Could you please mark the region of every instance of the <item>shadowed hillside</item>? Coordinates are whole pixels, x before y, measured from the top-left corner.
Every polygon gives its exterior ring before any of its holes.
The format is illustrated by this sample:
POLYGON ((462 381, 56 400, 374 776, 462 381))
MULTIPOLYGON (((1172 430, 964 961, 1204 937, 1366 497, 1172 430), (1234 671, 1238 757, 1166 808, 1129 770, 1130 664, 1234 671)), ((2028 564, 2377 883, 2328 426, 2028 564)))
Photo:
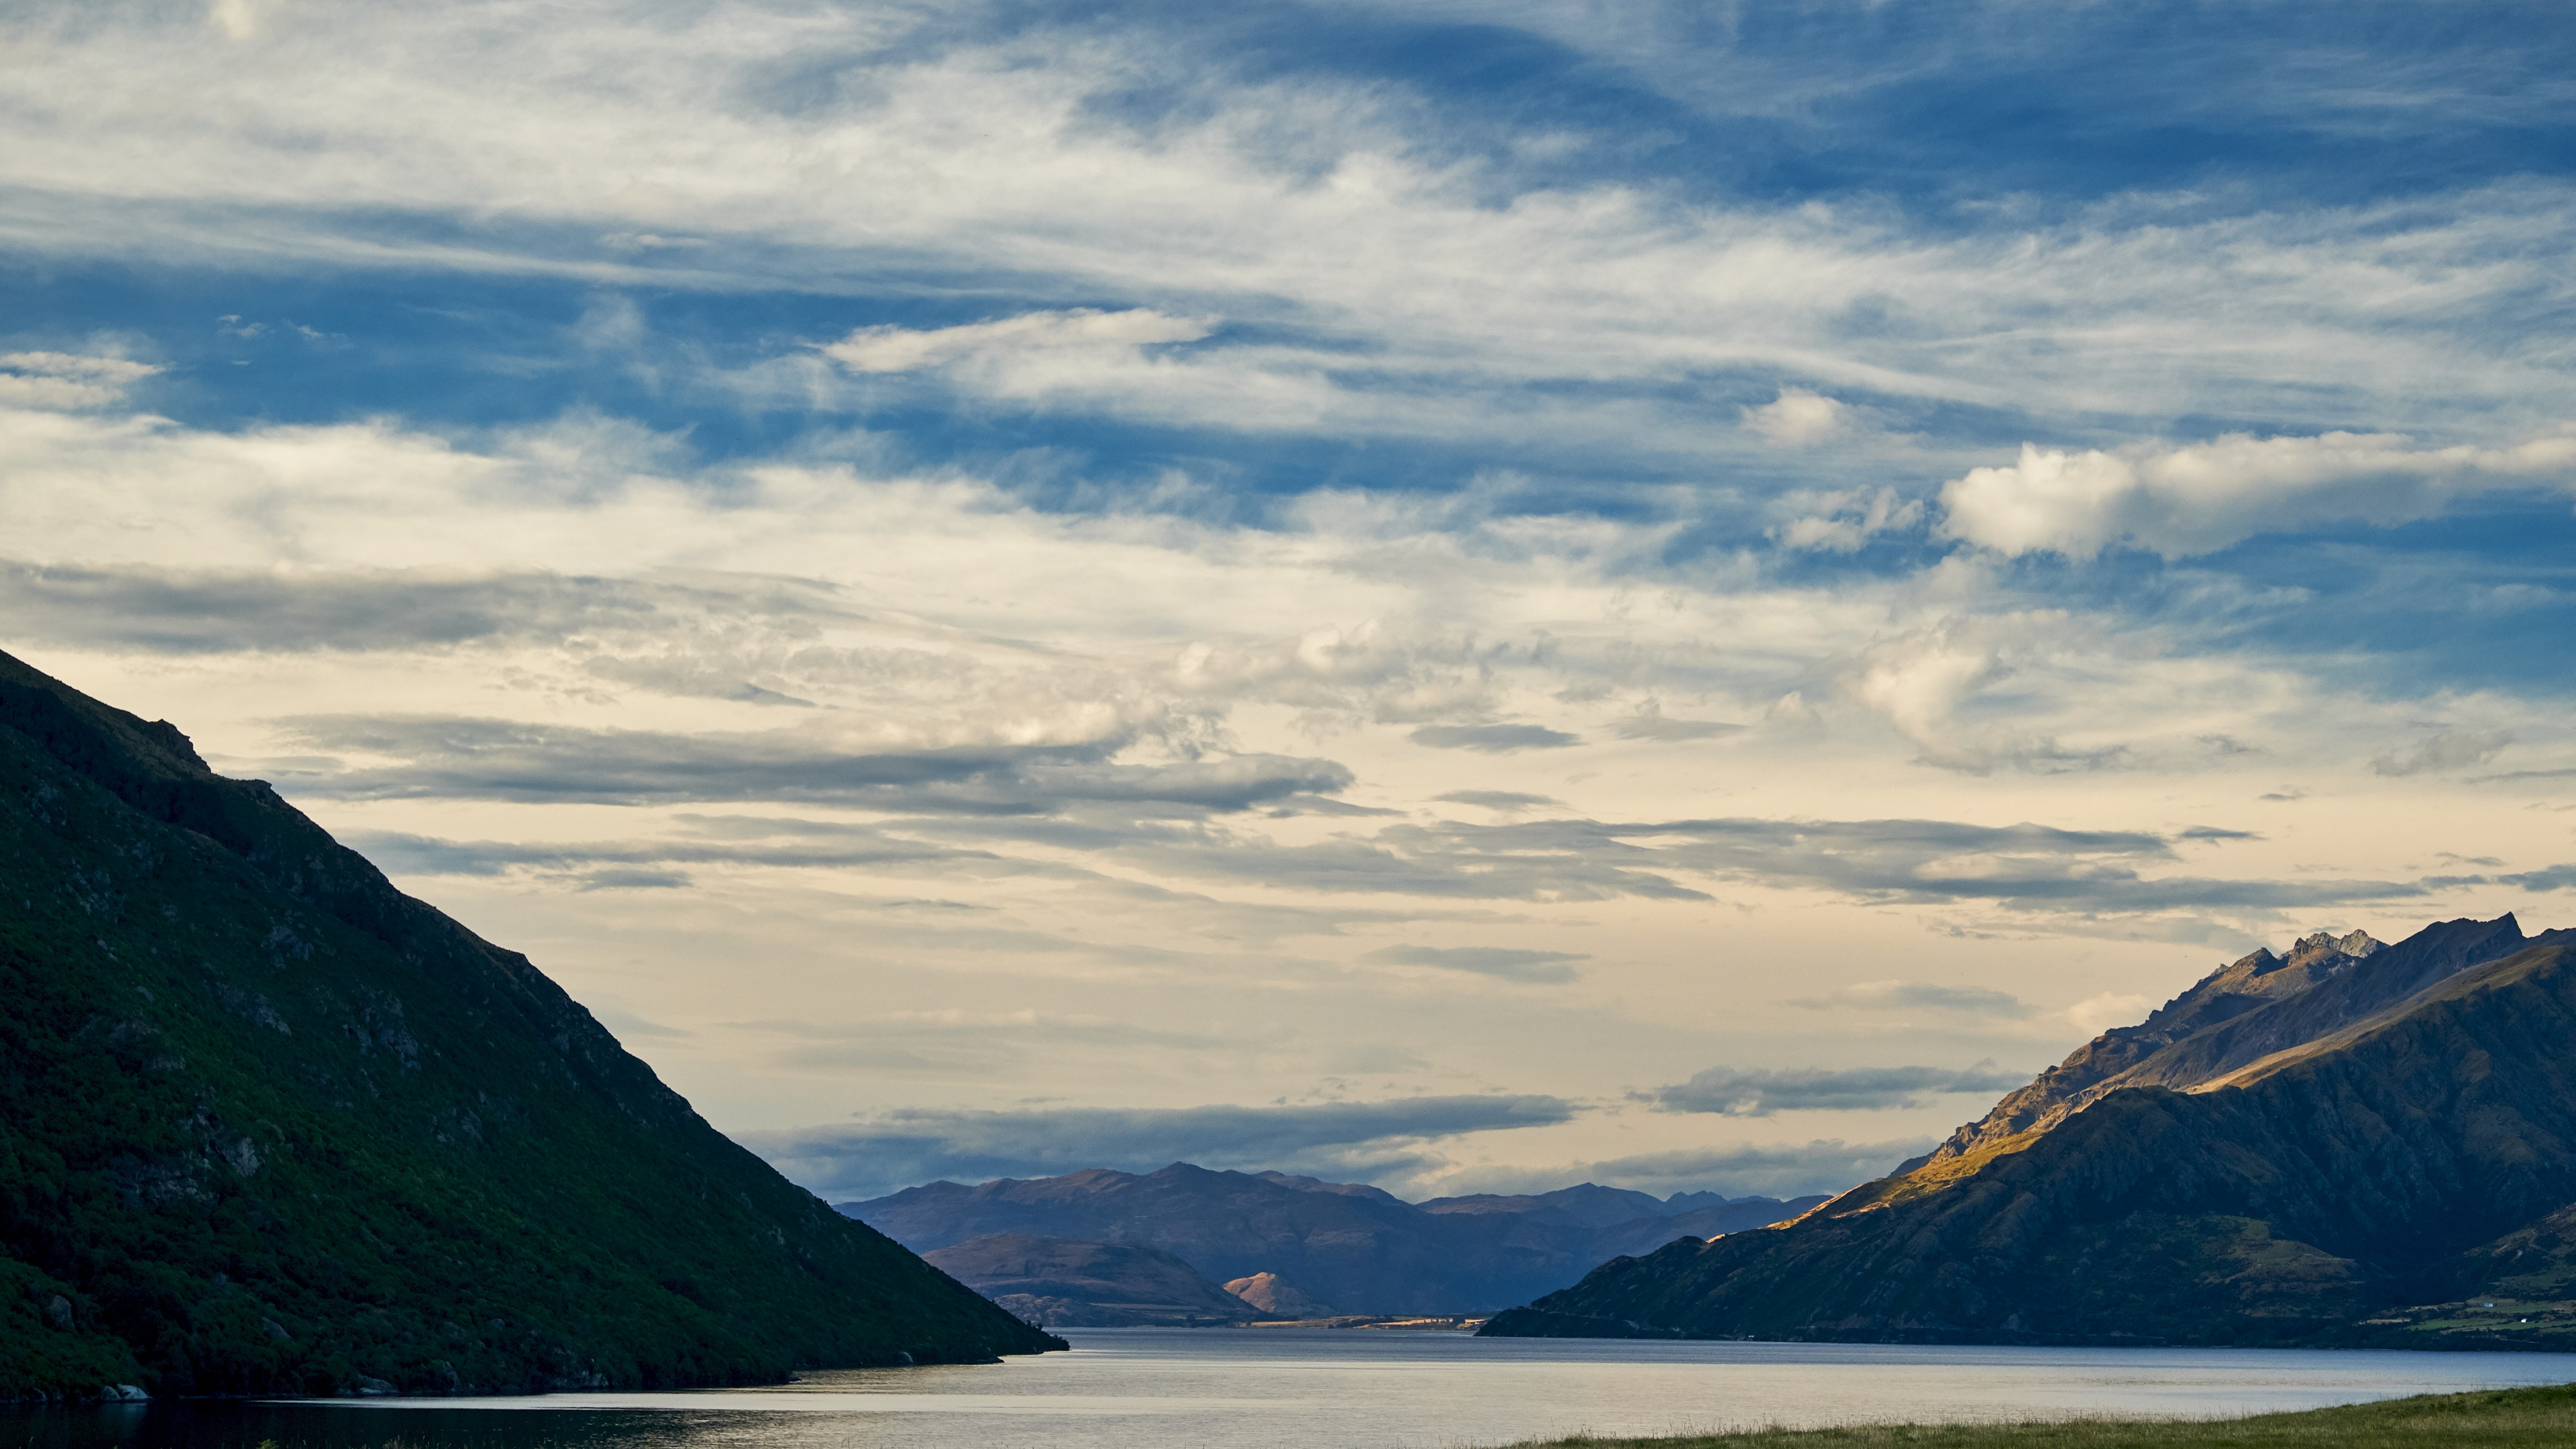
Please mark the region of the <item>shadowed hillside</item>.
MULTIPOLYGON (((2120 1086, 2010 1131, 1964 1129, 1954 1151, 1848 1193, 1795 1224, 1610 1262, 1575 1286, 1497 1319, 1487 1332, 1563 1336, 1696 1336, 1915 1341, 2286 1343, 2576 1347, 2576 1264, 2565 1238, 2576 1173, 2576 931, 2525 940, 2510 919, 2440 924, 2397 946, 2338 961, 2302 989, 2203 1013, 2203 1023, 2130 1058, 2190 1087, 2120 1086)), ((2253 979, 2241 961, 2212 981, 2253 979)), ((2076 1063, 2111 1054, 2098 1040, 2076 1063)))
POLYGON ((124 1382, 158 1393, 477 1391, 773 1381, 802 1366, 971 1360, 1060 1346, 796 1187, 714 1130, 530 963, 407 896, 260 783, 212 775, 177 729, 114 711, 0 654, 0 1087, 0 1394, 81 1393, 124 1382))

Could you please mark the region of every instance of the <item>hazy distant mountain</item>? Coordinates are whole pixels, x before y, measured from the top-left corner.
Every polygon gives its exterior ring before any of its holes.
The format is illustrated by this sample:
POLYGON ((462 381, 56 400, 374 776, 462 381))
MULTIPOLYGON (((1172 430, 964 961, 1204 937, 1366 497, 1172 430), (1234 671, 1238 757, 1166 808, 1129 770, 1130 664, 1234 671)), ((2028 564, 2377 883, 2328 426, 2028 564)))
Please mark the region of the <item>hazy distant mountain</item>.
POLYGON ((1053 1343, 818 1200, 715 1131, 532 964, 402 893, 263 784, 213 775, 177 728, 118 712, 0 654, 0 1398, 135 1383, 154 1393, 318 1394, 378 1385, 443 1391, 775 1381, 798 1366, 988 1359, 1053 1343))
POLYGON ((2440 923, 2388 948, 2359 935, 2309 937, 2282 957, 2263 951, 2221 969, 2137 1026, 2103 1034, 1920 1162, 1845 1194, 1796 1224, 1611 1262, 1574 1287, 1497 1318, 1488 1333, 1587 1336, 1706 1336, 1895 1341, 2202 1342, 2576 1347, 2576 930, 2526 940, 2511 916, 2440 923))
POLYGON ((1256 1305, 1215 1284, 1175 1256, 1151 1248, 1015 1234, 991 1234, 927 1253, 925 1259, 1018 1317, 1052 1328, 1228 1323, 1264 1316, 1266 1305, 1256 1305))
POLYGON ((1478 1196, 1409 1204, 1376 1188, 1274 1173, 1217 1172, 1177 1163, 1143 1176, 1098 1168, 1042 1180, 1005 1179, 972 1187, 943 1181, 837 1207, 924 1253, 995 1232, 1150 1246, 1175 1255, 1217 1282, 1272 1273, 1347 1313, 1485 1312, 1569 1284, 1606 1258, 1659 1245, 1684 1234, 1735 1230, 1792 1216, 1822 1199, 1785 1204, 1756 1197, 1670 1216, 1667 1204, 1648 1195, 1589 1185, 1530 1196, 1478 1196))
POLYGON ((1673 1211, 1664 1201, 1639 1191, 1607 1188, 1587 1183, 1542 1194, 1505 1196, 1488 1194, 1432 1199, 1417 1204, 1424 1211, 1438 1214, 1551 1212, 1596 1227, 1669 1217, 1673 1211))

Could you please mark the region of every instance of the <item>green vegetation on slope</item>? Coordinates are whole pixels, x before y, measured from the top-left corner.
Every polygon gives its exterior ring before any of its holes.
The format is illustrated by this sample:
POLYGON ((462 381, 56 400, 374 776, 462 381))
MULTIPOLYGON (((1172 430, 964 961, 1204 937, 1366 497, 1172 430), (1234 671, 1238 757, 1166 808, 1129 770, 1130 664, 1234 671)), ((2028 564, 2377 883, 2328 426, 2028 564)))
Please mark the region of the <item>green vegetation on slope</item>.
POLYGON ((795 1186, 714 1130, 534 967, 405 895, 261 784, 213 776, 177 731, 108 709, 0 654, 0 1130, 0 1394, 79 1394, 118 1382, 160 1393, 329 1393, 376 1387, 451 1392, 772 1382, 801 1366, 974 1360, 1061 1346, 795 1186))
POLYGON ((2576 1446, 2576 1385, 2563 1386, 2419 1397, 2218 1421, 2169 1421, 2094 1419, 2019 1423, 1946 1425, 1880 1424, 1809 1430, 1771 1430, 1647 1439, 1576 1438, 1529 1445, 1522 1449, 1847 1449, 1912 1449, 2506 1449, 2510 1446, 2576 1446))

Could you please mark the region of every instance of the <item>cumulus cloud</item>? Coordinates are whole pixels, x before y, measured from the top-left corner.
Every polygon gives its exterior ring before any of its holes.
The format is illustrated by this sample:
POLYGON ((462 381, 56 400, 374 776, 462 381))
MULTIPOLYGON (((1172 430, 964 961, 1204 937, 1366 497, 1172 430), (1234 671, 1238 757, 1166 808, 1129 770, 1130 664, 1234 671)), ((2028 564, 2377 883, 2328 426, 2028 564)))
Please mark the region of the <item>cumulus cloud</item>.
POLYGON ((1981 775, 2003 767, 2045 774, 2116 768, 2128 763, 2129 747, 2116 741, 2074 746, 2035 726, 2034 711, 2019 708, 1999 718, 1979 708, 1997 685, 2041 669, 2061 676, 2061 686, 2085 679, 2108 682, 2108 641, 2094 639, 2063 612, 2038 611, 2005 615, 1948 616, 1931 625, 1875 641, 1859 652, 1843 683, 1849 696, 1879 713, 1918 749, 1921 763, 1981 775))
POLYGON ((1523 983, 1562 984, 1577 980, 1580 974, 1577 964, 1590 958, 1583 954, 1499 947, 1434 947, 1405 945, 1383 948, 1370 954, 1364 959, 1392 964, 1428 967, 1523 983))
POLYGON ((1381 1171, 1420 1165, 1425 1147, 1468 1134, 1555 1125, 1571 1121, 1582 1109, 1555 1096, 1523 1095, 1423 1097, 1262 1107, 1210 1106, 1174 1109, 1045 1108, 1008 1111, 898 1110, 845 1126, 736 1134, 735 1138, 798 1183, 833 1201, 873 1197, 930 1181, 1049 1176, 1090 1167, 1146 1172, 1180 1160, 1215 1169, 1340 1173, 1369 1164, 1381 1171))
POLYGON ((1900 1110, 1920 1107, 1928 1096, 2004 1092, 2027 1084, 2031 1074, 2001 1070, 1990 1060, 1965 1069, 1906 1066, 1850 1069, 1749 1070, 1719 1067, 1697 1073, 1685 1083, 1659 1088, 1639 1096, 1660 1111, 1763 1117, 1787 1110, 1900 1110))
POLYGON ((2436 515, 2464 494, 2576 480, 2576 432, 2560 432, 2504 448, 2416 449, 2404 435, 2335 432, 2311 437, 2231 435, 2181 448, 2075 452, 2025 444, 2016 465, 1975 468, 1943 488, 1944 534, 2010 555, 2047 551, 2085 559, 2125 544, 2174 558, 2217 551, 2260 533, 2350 521, 2389 525, 2436 515))
POLYGON ((1778 447, 1807 447, 1849 432, 1852 424, 1851 409, 1836 399, 1803 389, 1783 387, 1774 403, 1743 409, 1744 424, 1778 447))

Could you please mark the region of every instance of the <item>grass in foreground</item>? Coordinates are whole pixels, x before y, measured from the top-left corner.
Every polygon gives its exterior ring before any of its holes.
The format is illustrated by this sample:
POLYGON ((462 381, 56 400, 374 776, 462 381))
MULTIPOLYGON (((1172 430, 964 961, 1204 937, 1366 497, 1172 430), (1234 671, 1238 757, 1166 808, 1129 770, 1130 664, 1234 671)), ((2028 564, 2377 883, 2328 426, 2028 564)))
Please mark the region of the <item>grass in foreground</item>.
POLYGON ((2253 1449, 2503 1449, 2507 1446, 2565 1446, 2576 1449, 2576 1384, 2549 1387, 2415 1397, 2308 1411, 2211 1421, 2088 1419, 1957 1425, 1876 1424, 1805 1430, 1769 1429, 1706 1435, 1629 1439, 1580 1437, 1526 1444, 1518 1449, 1831 1449, 1876 1449, 1886 1445, 1913 1449, 2253 1449))

